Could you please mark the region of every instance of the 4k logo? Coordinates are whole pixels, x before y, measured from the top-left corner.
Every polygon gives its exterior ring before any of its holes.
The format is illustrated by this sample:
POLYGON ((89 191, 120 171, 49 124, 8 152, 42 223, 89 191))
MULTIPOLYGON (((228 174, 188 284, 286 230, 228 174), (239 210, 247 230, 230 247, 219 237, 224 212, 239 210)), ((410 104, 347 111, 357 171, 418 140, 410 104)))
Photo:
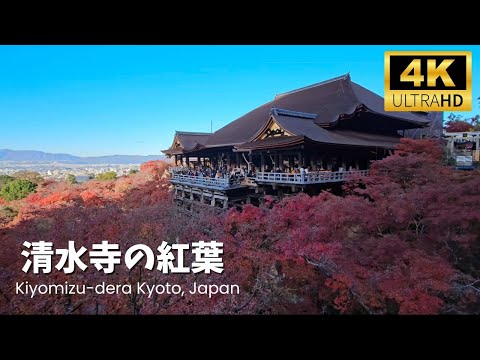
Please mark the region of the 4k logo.
POLYGON ((415 52, 397 51, 385 52, 385 111, 392 111, 471 111, 472 107, 471 68, 472 63, 471 52, 465 51, 419 51, 415 52))

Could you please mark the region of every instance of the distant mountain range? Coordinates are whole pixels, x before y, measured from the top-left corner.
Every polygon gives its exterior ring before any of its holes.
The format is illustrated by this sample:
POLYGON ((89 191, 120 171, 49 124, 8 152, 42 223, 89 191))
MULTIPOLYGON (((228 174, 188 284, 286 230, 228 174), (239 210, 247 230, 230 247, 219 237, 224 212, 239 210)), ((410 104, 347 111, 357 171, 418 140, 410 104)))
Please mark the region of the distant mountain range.
POLYGON ((68 154, 64 154, 48 153, 40 151, 26 150, 18 150, 0 149, 0 161, 34 162, 54 162, 74 164, 138 164, 152 160, 161 160, 166 158, 162 155, 148 155, 144 156, 136 155, 116 155, 92 157, 81 157, 68 154))

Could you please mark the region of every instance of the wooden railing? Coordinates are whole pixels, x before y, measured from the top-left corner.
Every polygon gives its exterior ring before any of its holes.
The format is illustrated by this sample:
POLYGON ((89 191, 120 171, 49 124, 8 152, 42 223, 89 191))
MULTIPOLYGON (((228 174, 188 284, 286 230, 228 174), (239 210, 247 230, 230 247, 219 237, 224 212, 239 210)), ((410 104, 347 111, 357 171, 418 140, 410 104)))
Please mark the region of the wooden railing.
POLYGON ((301 174, 279 173, 274 173, 262 172, 256 174, 256 182, 280 183, 287 184, 312 184, 344 181, 350 178, 360 176, 368 176, 368 170, 357 170, 359 171, 325 172, 313 172, 301 174))
POLYGON ((314 172, 301 174, 279 173, 261 172, 257 173, 255 178, 247 178, 240 182, 231 181, 229 178, 213 178, 200 176, 184 175, 173 171, 171 181, 189 185, 196 185, 221 189, 226 189, 236 185, 254 186, 255 182, 287 184, 301 184, 299 185, 326 183, 333 182, 341 182, 356 177, 368 176, 368 170, 358 170, 360 171, 314 172))
POLYGON ((230 182, 228 178, 214 178, 199 176, 184 175, 173 172, 172 176, 171 181, 175 182, 176 181, 180 183, 188 184, 193 185, 201 185, 209 187, 222 188, 227 188, 231 186, 230 182))

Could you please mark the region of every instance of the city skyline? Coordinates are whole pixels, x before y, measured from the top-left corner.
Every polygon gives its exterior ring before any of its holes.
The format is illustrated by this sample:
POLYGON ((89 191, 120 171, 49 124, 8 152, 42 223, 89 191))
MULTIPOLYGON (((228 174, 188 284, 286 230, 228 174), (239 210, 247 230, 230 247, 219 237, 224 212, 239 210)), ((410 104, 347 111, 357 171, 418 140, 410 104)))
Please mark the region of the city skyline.
MULTIPOLYGON (((34 150, 52 153, 66 153, 78 156, 97 156, 119 154, 146 155, 160 155, 160 151, 169 147, 175 130, 210 132, 212 126, 215 131, 258 106, 273 99, 276 94, 314 84, 349 72, 352 80, 383 96, 383 70, 384 52, 390 50, 472 50, 473 66, 473 99, 480 97, 476 75, 480 68, 476 61, 480 46, 363 46, 256 46, 0 46, 0 118, 2 122, 0 137, 0 149, 34 150)), ((458 113, 467 117, 477 114, 480 110, 475 100, 472 112, 458 113)))

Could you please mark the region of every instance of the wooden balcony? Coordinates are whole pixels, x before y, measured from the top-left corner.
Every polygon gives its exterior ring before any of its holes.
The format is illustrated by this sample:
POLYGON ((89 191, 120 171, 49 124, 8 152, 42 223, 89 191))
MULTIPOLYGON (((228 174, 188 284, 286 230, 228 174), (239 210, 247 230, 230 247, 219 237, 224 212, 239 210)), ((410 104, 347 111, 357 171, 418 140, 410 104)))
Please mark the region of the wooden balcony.
POLYGON ((280 173, 260 172, 253 178, 246 178, 238 182, 232 181, 228 178, 213 178, 200 176, 184 175, 176 172, 172 172, 171 183, 181 185, 191 186, 214 190, 226 190, 244 187, 254 187, 258 184, 275 184, 298 185, 306 185, 327 183, 338 182, 342 182, 351 178, 368 175, 368 170, 358 170, 360 171, 314 172, 300 174, 280 173))
POLYGON ((258 183, 287 184, 292 185, 304 185, 337 182, 341 182, 351 178, 368 175, 368 170, 359 170, 357 171, 317 172, 311 172, 307 174, 274 173, 264 172, 257 173, 255 181, 258 183))

